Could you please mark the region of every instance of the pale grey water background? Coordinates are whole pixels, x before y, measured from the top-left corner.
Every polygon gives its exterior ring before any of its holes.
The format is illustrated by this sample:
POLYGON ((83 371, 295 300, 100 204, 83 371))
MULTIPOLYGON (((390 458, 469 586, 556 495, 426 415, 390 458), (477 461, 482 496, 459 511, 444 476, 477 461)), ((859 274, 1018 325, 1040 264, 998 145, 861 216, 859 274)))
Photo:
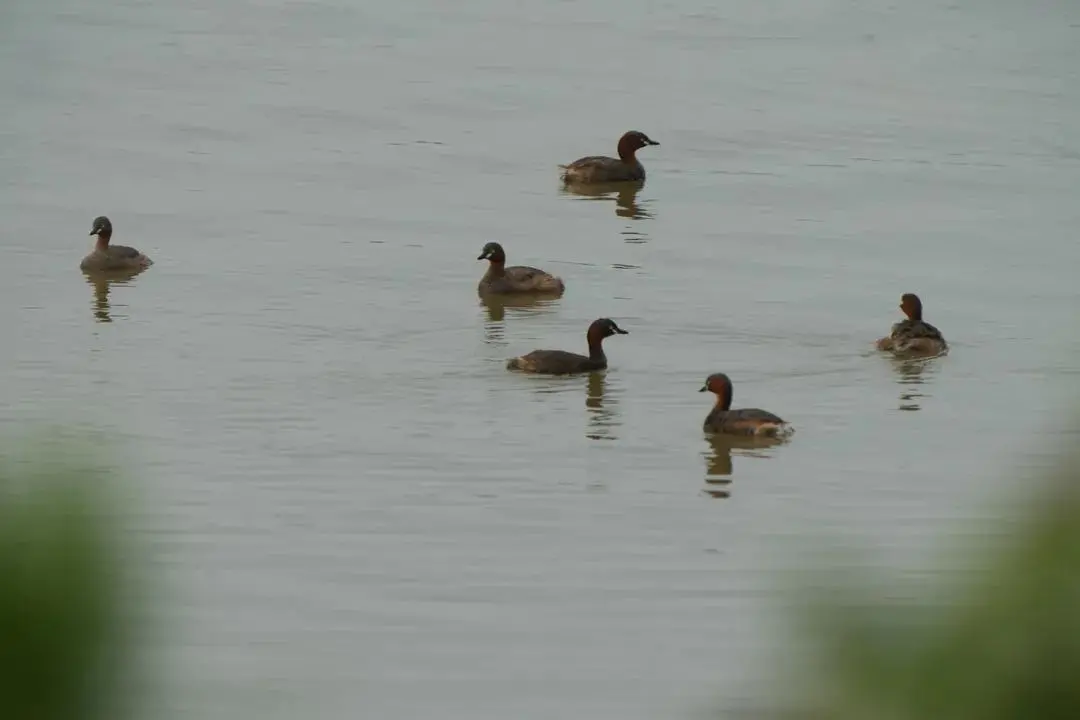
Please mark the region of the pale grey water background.
POLYGON ((1057 421, 1076 396, 1080 155, 1080 6, 1072 2, 543 3, 145 2, 15 2, 0 8, 1 180, 0 417, 10 429, 32 420, 90 423, 130 452, 132 475, 148 489, 146 524, 169 576, 173 691, 155 717, 650 718, 687 716, 716 695, 731 701, 771 691, 751 671, 783 639, 769 613, 777 549, 808 528, 882 551, 896 567, 978 508, 990 487, 1009 485, 1013 469, 1047 464, 1057 421), (716 369, 734 377, 737 404, 769 408, 798 426, 791 444, 762 453, 719 457, 699 431, 709 400, 695 390, 716 369), (662 143, 641 153, 650 177, 634 208, 559 193, 555 164, 613 149, 618 134, 637 127, 662 143), (491 313, 475 299, 479 248, 494 238, 515 262, 541 265, 567 280, 567 296, 551 305, 491 313), (586 324, 608 314, 632 333, 608 342, 611 367, 604 379, 534 379, 504 372, 504 358, 539 346, 582 349, 586 324), (912 372, 870 352, 870 343, 896 320, 903 291, 917 291, 953 346, 951 356, 912 372), (145 250, 157 264, 133 282, 96 294, 77 269, 93 216, 111 216, 118 241, 145 250))

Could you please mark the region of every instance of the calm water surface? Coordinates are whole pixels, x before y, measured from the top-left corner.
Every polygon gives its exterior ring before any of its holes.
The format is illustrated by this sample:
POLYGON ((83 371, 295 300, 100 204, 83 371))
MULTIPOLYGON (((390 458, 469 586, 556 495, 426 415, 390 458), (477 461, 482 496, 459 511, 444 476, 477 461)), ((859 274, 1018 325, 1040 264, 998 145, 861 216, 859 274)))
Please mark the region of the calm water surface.
POLYGON ((123 447, 148 498, 145 520, 169 581, 173 689, 154 717, 651 718, 687 716, 716 696, 730 700, 769 691, 753 670, 784 638, 770 613, 778 554, 807 529, 880 551, 899 568, 1020 468, 1046 465, 1060 412, 1076 397, 1080 253, 1080 7, 1071 2, 805 2, 469 4, 259 0, 12 2, 0 9, 1 207, 0 419, 12 430, 27 421, 86 423, 123 447), (768 408, 796 424, 792 443, 767 449, 711 445, 699 432, 710 398, 696 392, 707 373, 723 370, 734 379, 736 404, 768 408), (619 133, 640 128, 662 143, 641 153, 650 177, 641 192, 587 197, 560 192, 555 165, 585 154, 612 153, 619 133), (512 262, 540 265, 566 279, 564 299, 534 306, 485 306, 476 299, 480 247, 500 240, 512 262), (504 359, 541 346, 583 350, 586 325, 608 315, 631 332, 609 340, 610 371, 592 378, 544 379, 506 373, 504 359), (917 291, 953 346, 948 358, 906 367, 872 353, 870 343, 897 319, 900 293, 917 291), (129 283, 91 284, 77 271, 93 216, 110 215, 119 241, 147 251, 157 265, 129 283))

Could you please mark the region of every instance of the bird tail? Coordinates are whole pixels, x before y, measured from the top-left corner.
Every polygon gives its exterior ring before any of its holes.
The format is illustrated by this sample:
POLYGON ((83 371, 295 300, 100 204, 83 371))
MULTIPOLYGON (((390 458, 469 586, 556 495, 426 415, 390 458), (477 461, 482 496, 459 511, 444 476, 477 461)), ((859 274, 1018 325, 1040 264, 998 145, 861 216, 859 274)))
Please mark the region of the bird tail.
POLYGON ((782 423, 769 423, 760 425, 755 434, 768 437, 782 438, 787 437, 794 433, 794 429, 790 424, 781 422, 782 423))

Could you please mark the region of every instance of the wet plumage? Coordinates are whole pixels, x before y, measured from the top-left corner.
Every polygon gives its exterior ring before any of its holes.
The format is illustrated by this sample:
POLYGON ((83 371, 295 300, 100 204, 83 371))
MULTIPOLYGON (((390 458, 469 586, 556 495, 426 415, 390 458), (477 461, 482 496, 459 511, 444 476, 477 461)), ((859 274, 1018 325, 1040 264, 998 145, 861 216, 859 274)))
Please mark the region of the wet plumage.
POLYGON ((110 220, 104 216, 100 216, 94 219, 90 235, 98 238, 93 251, 84 257, 80 264, 82 271, 95 272, 126 271, 145 269, 154 263, 148 257, 136 249, 128 246, 110 244, 113 229, 110 220))
POLYGON ((586 334, 589 351, 588 356, 560 350, 535 350, 525 355, 508 360, 507 369, 533 373, 552 374, 556 375, 581 373, 607 369, 607 359, 602 346, 604 338, 617 334, 629 334, 609 318, 599 318, 590 325, 586 334))
POLYGON ((792 432, 790 425, 777 415, 764 410, 753 408, 731 410, 733 394, 732 383, 725 373, 714 373, 707 378, 700 392, 713 392, 717 397, 716 405, 707 416, 703 424, 703 429, 707 432, 737 435, 780 436, 792 432))
POLYGON ((877 340, 878 349, 900 354, 935 355, 947 352, 948 346, 942 333, 934 326, 922 319, 922 303, 916 294, 907 293, 902 296, 900 308, 908 317, 893 325, 889 336, 877 340))
POLYGON ((478 292, 483 295, 528 294, 560 294, 564 292, 565 286, 561 279, 537 268, 526 266, 505 266, 506 258, 504 250, 498 243, 490 242, 485 245, 477 260, 488 259, 489 263, 487 271, 478 284, 478 292))
POLYGON ((617 145, 618 157, 596 156, 588 156, 580 158, 569 164, 560 166, 564 183, 569 184, 581 184, 644 181, 646 176, 644 167, 636 157, 636 151, 643 147, 659 144, 640 131, 629 131, 622 136, 617 145))

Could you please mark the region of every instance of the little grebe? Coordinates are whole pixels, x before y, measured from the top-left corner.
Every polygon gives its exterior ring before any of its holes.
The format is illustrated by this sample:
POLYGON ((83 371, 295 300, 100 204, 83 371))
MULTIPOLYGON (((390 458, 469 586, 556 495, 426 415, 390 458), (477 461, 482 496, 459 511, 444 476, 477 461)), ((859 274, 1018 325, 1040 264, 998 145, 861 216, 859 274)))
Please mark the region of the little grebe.
POLYGON ((645 181, 645 169, 636 156, 637 150, 647 146, 659 146, 658 142, 652 140, 640 131, 629 131, 620 138, 617 147, 619 157, 589 156, 581 158, 567 165, 561 165, 563 183, 568 184, 580 184, 640 181, 645 181))
POLYGON ((586 334, 589 351, 589 356, 558 350, 535 350, 525 355, 510 359, 507 363, 508 369, 532 373, 539 373, 559 375, 589 372, 607 368, 607 359, 601 345, 604 339, 616 334, 629 334, 609 318, 600 318, 591 323, 586 334))
POLYGON ((938 355, 947 351, 948 346, 941 332, 935 327, 922 319, 922 303, 918 296, 912 293, 905 293, 901 299, 900 308, 907 317, 903 320, 894 324, 889 336, 879 339, 876 344, 878 349, 893 352, 897 354, 938 355))
POLYGON ((779 436, 791 432, 790 425, 776 415, 761 409, 731 409, 733 390, 731 381, 725 373, 715 373, 708 377, 699 392, 713 392, 717 397, 716 404, 704 421, 703 429, 707 432, 742 435, 779 436))
POLYGON ((565 286, 561 279, 536 268, 525 266, 505 267, 506 259, 505 252, 499 243, 489 242, 483 248, 478 260, 489 260, 488 270, 479 282, 478 291, 481 295, 496 295, 532 293, 539 294, 562 294, 565 286))
POLYGON ((80 264, 82 270, 90 272, 99 272, 141 270, 151 266, 152 262, 146 255, 131 247, 109 244, 113 230, 110 220, 104 216, 99 216, 93 222, 89 235, 98 237, 93 251, 83 258, 80 264))

